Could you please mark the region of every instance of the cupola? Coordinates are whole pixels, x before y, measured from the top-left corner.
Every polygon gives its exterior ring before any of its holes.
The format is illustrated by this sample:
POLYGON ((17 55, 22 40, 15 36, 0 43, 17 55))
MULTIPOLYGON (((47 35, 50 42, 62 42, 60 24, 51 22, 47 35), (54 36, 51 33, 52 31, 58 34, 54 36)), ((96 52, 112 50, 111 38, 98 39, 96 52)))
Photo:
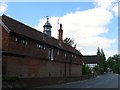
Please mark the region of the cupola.
POLYGON ((50 23, 49 22, 49 17, 47 15, 47 22, 44 24, 43 29, 43 33, 44 33, 50 37, 51 37, 51 29, 52 27, 50 23))

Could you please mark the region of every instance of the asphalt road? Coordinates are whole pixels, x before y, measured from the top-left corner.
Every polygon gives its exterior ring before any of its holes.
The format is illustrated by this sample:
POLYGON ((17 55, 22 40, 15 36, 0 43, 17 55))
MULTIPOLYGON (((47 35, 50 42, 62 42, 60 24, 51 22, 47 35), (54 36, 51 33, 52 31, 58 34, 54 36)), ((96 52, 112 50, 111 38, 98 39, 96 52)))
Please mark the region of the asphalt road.
POLYGON ((39 88, 118 88, 118 77, 119 75, 111 73, 106 73, 106 74, 98 76, 93 79, 86 80, 82 81, 73 82, 62 84, 49 86, 41 87, 39 88))

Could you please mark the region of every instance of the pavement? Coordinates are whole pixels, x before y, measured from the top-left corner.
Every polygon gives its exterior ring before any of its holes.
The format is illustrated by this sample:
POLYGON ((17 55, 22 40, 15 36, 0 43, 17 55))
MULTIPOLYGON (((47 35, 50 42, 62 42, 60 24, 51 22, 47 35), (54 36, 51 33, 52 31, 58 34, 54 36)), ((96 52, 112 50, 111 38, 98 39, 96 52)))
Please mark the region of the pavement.
POLYGON ((120 76, 118 74, 114 74, 110 72, 108 73, 107 73, 103 75, 98 76, 92 79, 82 81, 72 82, 61 84, 48 86, 38 87, 36 88, 114 88, 112 89, 117 88, 119 88, 117 87, 120 86, 120 85, 119 86, 118 84, 118 75, 120 79, 120 76))

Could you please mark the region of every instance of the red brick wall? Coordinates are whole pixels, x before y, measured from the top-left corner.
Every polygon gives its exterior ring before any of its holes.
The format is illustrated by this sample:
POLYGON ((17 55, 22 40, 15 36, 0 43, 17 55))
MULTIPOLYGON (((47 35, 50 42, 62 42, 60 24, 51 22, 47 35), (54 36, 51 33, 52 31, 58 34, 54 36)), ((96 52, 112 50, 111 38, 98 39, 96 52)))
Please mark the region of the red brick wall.
POLYGON ((4 50, 8 50, 9 39, 9 35, 7 31, 2 27, 1 29, 0 27, 0 33, 3 33, 1 34, 2 36, 2 43, 1 41, 2 45, 2 49, 4 50))
POLYGON ((82 66, 80 65, 72 64, 71 67, 71 76, 74 76, 72 77, 77 76, 81 76, 82 74, 82 66))
MULTIPOLYGON (((11 56, 3 56, 4 63, 5 61, 6 63, 6 75, 18 76, 22 75, 22 77, 61 77, 65 76, 65 63, 60 63, 52 61, 47 61, 28 58, 19 57, 11 56)), ((79 65, 75 65, 71 64, 71 76, 79 76, 83 75, 81 73, 81 66, 79 65)), ((70 64, 66 64, 66 76, 70 76, 70 64)))

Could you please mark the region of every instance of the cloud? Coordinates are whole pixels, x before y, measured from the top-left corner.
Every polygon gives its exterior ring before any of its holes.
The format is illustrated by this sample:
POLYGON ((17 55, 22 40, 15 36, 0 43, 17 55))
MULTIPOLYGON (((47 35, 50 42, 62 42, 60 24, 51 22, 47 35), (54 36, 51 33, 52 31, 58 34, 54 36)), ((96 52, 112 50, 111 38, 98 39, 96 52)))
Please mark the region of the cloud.
POLYGON ((0 3, 0 14, 6 11, 7 9, 7 4, 3 3, 0 3))
MULTIPOLYGON (((106 59, 110 56, 112 56, 118 53, 118 51, 114 50, 104 50, 105 56, 106 54, 106 59)), ((85 55, 95 55, 97 51, 96 52, 93 50, 81 50, 82 54, 85 55)), ((97 49, 96 48, 96 50, 97 50, 97 49)))
POLYGON ((120 13, 119 11, 118 13, 118 8, 120 8, 119 1, 120 0, 103 0, 105 1, 99 0, 94 0, 95 2, 96 7, 99 7, 105 9, 112 10, 115 14, 115 15, 119 16, 118 15, 120 16, 119 12, 120 13))
MULTIPOLYGON (((92 36, 97 36, 103 33, 107 33, 108 32, 108 28, 106 26, 110 21, 112 18, 112 14, 110 12, 103 10, 105 9, 95 8, 96 9, 91 9, 84 11, 77 11, 74 13, 68 13, 65 15, 61 17, 50 17, 50 22, 53 27, 52 30, 52 37, 53 35, 56 39, 57 38, 57 34, 56 36, 57 30, 57 24, 58 18, 60 18, 59 22, 63 24, 64 35, 65 33, 64 39, 65 37, 69 37, 73 36, 73 32, 75 36, 75 37, 79 37, 80 36, 81 38, 85 38, 87 35, 87 37, 92 36)), ((35 26, 35 28, 41 31, 43 30, 43 25, 45 24, 46 20, 46 18, 42 19, 40 19, 39 24, 35 26)))
POLYGON ((108 50, 104 52, 107 58, 109 57, 107 56, 112 56, 119 53, 117 52, 119 51, 112 50, 108 50))
POLYGON ((105 9, 111 9, 109 8, 113 5, 111 4, 117 0, 103 0, 105 1, 101 0, 94 0, 97 8, 98 7, 105 9))
POLYGON ((120 11, 119 10, 120 10, 120 5, 115 5, 115 6, 113 6, 112 10, 117 16, 119 15, 120 16, 120 11), (118 12, 119 11, 119 12, 118 12))
POLYGON ((116 39, 113 39, 111 40, 107 38, 95 36, 96 37, 87 37, 83 39, 81 39, 78 41, 76 41, 80 43, 78 44, 80 48, 82 45, 82 47, 91 48, 97 48, 99 46, 101 48, 105 48, 103 49, 107 48, 111 48, 110 47, 111 44, 116 42, 116 39))
MULTIPOLYGON (((101 35, 107 33, 108 33, 109 29, 107 25, 108 25, 113 18, 113 14, 112 13, 108 8, 110 8, 113 0, 111 0, 111 2, 105 5, 108 5, 106 6, 101 2, 98 0, 96 0, 100 2, 94 2, 96 3, 95 8, 89 9, 84 11, 76 10, 76 12, 72 12, 68 13, 63 16, 59 17, 50 17, 50 19, 49 19, 52 26, 52 36, 56 38, 58 38, 58 31, 57 24, 58 18, 61 24, 62 22, 63 26, 63 34, 64 40, 66 37, 70 37, 74 39, 76 44, 77 44, 77 48, 78 50, 80 49, 82 54, 96 54, 97 48, 99 47, 104 49, 111 48, 111 44, 113 44, 118 40, 114 38, 112 39, 110 39, 106 37, 102 37, 101 35), (88 53, 90 52, 95 52, 93 53, 88 53)), ((44 19, 40 19, 38 25, 37 25, 33 27, 39 30, 39 31, 43 31, 43 25, 45 24, 46 20, 46 18, 42 18, 44 19)))

